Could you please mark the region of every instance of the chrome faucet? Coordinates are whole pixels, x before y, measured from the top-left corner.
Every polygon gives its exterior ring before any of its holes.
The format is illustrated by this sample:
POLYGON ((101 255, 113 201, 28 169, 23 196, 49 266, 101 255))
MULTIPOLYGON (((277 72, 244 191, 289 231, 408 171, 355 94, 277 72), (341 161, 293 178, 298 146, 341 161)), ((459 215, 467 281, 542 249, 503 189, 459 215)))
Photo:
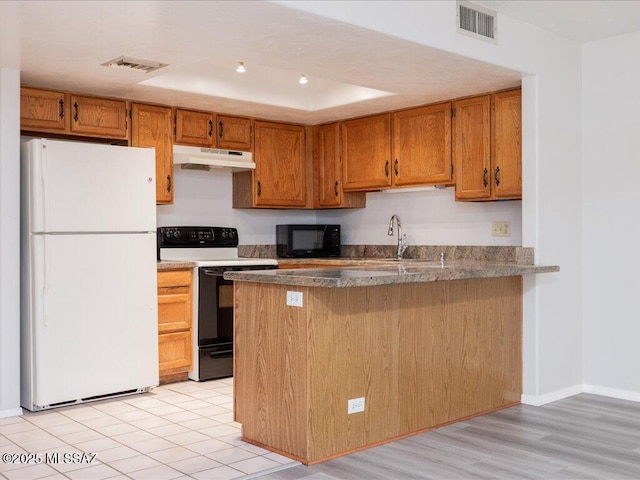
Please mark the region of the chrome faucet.
POLYGON ((397 233, 398 240, 397 251, 397 260, 401 260, 404 253, 407 248, 406 241, 406 234, 402 234, 401 221, 397 214, 393 214, 390 220, 387 234, 392 237, 394 233, 393 222, 395 218, 398 232, 397 233))

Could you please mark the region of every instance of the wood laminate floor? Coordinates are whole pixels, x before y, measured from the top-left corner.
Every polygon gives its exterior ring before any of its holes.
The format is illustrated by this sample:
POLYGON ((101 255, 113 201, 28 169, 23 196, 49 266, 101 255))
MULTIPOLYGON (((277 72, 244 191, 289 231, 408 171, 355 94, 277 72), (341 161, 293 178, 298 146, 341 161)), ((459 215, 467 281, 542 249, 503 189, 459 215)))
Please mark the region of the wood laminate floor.
POLYGON ((261 477, 261 480, 340 480, 481 479, 640 479, 640 403, 586 394, 581 394, 540 407, 522 405, 441 428, 310 467, 299 466, 261 477))

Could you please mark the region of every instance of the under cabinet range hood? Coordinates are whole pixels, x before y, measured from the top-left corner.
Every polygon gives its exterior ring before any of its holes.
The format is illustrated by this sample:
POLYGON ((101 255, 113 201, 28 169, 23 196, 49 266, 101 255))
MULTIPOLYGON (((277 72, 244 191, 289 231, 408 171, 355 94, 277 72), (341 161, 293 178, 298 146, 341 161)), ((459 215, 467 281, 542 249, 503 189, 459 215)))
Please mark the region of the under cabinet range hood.
POLYGON ((174 165, 180 165, 184 169, 195 169, 208 171, 212 168, 228 168, 235 172, 255 169, 255 164, 251 152, 216 149, 203 147, 198 147, 178 145, 174 145, 173 150, 173 161, 174 165))

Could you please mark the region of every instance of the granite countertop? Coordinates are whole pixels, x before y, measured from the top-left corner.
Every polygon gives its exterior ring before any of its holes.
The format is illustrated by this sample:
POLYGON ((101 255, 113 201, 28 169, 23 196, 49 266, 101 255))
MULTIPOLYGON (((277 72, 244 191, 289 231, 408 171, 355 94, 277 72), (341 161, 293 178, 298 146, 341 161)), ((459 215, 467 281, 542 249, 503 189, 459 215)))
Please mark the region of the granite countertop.
POLYGON ((187 261, 157 261, 157 271, 167 270, 190 269, 195 267, 195 263, 187 261))
MULTIPOLYGON (((326 267, 300 268, 291 268, 276 270, 226 272, 223 277, 229 280, 279 284, 309 287, 333 287, 337 288, 440 281, 475 278, 484 278, 555 272, 559 271, 559 266, 543 266, 508 263, 493 263, 463 260, 454 260, 443 263, 425 260, 353 260, 336 259, 334 262, 326 261, 326 267)), ((318 260, 307 263, 319 264, 318 260)))

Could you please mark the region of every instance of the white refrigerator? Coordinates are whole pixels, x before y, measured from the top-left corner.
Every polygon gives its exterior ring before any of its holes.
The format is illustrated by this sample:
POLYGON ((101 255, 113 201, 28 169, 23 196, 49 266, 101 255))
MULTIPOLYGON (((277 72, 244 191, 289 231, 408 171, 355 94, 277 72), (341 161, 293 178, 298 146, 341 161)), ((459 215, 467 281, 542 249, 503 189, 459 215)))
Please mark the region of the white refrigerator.
POLYGON ((155 150, 33 138, 21 144, 21 406, 33 411, 81 402, 146 391, 158 384, 158 357, 155 174, 155 150))

